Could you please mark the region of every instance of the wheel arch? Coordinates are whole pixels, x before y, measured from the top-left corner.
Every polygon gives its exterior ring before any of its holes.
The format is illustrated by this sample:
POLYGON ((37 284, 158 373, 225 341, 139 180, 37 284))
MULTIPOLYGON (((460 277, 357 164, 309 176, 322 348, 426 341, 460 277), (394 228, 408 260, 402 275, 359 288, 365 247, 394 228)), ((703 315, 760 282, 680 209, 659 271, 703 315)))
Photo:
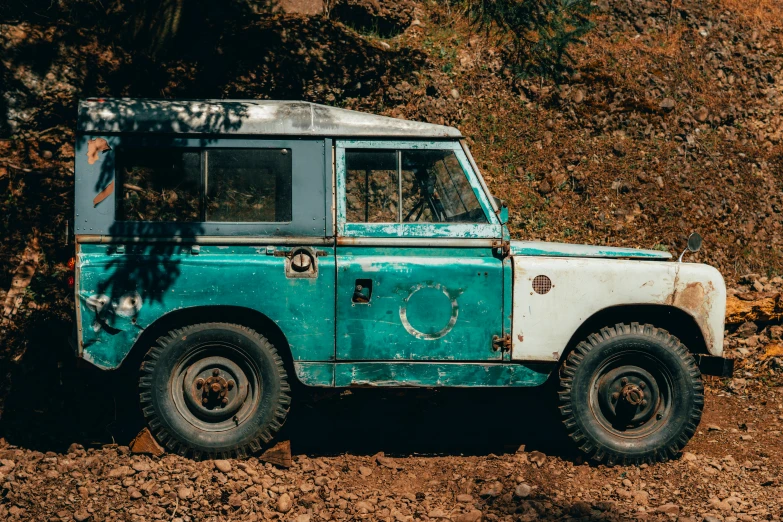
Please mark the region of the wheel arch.
POLYGON ((155 344, 157 339, 174 329, 200 323, 231 323, 251 328, 268 339, 276 349, 283 360, 286 372, 289 376, 289 380, 295 377, 292 352, 286 336, 280 327, 266 315, 254 309, 243 307, 227 305, 206 305, 177 309, 164 314, 147 327, 136 340, 120 366, 120 370, 137 371, 146 352, 155 344))
POLYGON ((598 311, 583 322, 572 335, 560 357, 560 364, 564 361, 580 341, 585 340, 591 333, 595 333, 605 326, 612 326, 618 323, 648 323, 665 330, 679 339, 692 354, 709 354, 708 346, 701 328, 693 316, 678 307, 668 305, 646 304, 620 305, 608 307, 598 311))

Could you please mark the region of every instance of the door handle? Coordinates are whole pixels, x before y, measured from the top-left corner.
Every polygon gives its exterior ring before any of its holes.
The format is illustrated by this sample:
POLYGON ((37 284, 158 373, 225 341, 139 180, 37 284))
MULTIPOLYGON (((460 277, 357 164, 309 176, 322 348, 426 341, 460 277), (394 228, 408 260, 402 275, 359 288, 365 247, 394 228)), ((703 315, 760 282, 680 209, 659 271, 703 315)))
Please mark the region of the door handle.
POLYGON ((352 303, 357 304, 368 304, 372 297, 372 279, 356 279, 352 299, 352 303))

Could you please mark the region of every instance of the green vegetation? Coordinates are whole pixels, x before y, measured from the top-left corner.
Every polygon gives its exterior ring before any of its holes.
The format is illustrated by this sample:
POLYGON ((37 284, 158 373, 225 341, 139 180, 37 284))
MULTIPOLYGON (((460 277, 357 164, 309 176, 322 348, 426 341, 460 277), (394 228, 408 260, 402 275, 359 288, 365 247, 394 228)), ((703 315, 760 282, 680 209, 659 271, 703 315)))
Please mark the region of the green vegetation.
POLYGON ((557 80, 565 73, 571 71, 571 65, 576 62, 567 49, 573 45, 583 43, 582 39, 595 25, 590 18, 593 8, 590 0, 463 0, 473 24, 479 27, 487 37, 507 46, 510 50, 508 60, 514 72, 521 76, 542 76, 557 80))

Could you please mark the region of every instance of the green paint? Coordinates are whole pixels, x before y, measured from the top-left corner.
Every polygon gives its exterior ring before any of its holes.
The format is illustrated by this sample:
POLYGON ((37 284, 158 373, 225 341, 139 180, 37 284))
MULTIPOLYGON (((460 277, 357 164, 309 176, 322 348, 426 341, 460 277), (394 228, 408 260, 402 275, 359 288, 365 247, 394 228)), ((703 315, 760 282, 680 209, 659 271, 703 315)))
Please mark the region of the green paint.
POLYGON ((411 363, 366 362, 362 363, 335 363, 334 378, 334 386, 339 387, 364 386, 431 387, 524 387, 541 385, 546 381, 555 365, 550 363, 536 364, 468 363, 411 363))
POLYGON ((500 220, 493 211, 487 195, 483 190, 477 175, 473 170, 467 157, 457 141, 411 141, 341 140, 336 142, 336 173, 337 225, 338 234, 347 237, 384 237, 473 238, 499 238, 502 233, 500 220), (453 150, 458 161, 488 220, 488 224, 444 223, 346 223, 345 164, 345 149, 368 148, 383 150, 404 150, 427 149, 453 150))
POLYGON ((338 360, 500 360, 502 352, 493 350, 492 337, 501 334, 503 327, 504 272, 502 260, 493 257, 491 248, 408 248, 400 249, 353 246, 338 248, 336 343, 338 360), (356 284, 372 285, 371 297, 368 303, 354 302, 356 284))
POLYGON ((646 250, 627 248, 571 244, 547 242, 519 241, 511 241, 511 255, 528 256, 575 257, 604 258, 622 258, 656 260, 665 260, 673 258, 670 253, 653 250, 646 250))
POLYGON ((295 362, 294 366, 297 378, 303 384, 308 386, 323 387, 334 387, 335 364, 328 362, 295 362))
MULTIPOLYGON (((78 289, 84 358, 102 368, 109 369, 118 367, 144 329, 166 314, 179 309, 201 306, 236 306, 258 311, 276 323, 288 340, 294 360, 328 361, 334 358, 334 293, 335 269, 333 248, 317 247, 327 255, 318 257, 318 278, 286 278, 284 257, 275 256, 263 246, 201 246, 198 255, 194 255, 189 247, 168 245, 126 245, 124 254, 118 253, 115 245, 82 245, 79 256, 80 270, 78 289), (97 316, 95 309, 96 298, 102 294, 116 306, 107 304, 97 316), (136 311, 130 303, 137 291, 142 306, 136 311)), ((278 246, 274 250, 285 251, 291 248, 278 246)))

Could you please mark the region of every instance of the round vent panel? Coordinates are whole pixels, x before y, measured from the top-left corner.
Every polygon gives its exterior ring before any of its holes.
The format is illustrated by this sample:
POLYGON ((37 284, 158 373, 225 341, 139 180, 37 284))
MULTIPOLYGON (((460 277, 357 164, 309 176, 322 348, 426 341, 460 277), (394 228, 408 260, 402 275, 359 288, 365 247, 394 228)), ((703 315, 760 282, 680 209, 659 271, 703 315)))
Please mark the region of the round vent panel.
POLYGON ((537 293, 542 295, 546 294, 550 291, 553 286, 551 280, 548 276, 544 275, 539 275, 534 278, 532 282, 533 290, 537 293))

